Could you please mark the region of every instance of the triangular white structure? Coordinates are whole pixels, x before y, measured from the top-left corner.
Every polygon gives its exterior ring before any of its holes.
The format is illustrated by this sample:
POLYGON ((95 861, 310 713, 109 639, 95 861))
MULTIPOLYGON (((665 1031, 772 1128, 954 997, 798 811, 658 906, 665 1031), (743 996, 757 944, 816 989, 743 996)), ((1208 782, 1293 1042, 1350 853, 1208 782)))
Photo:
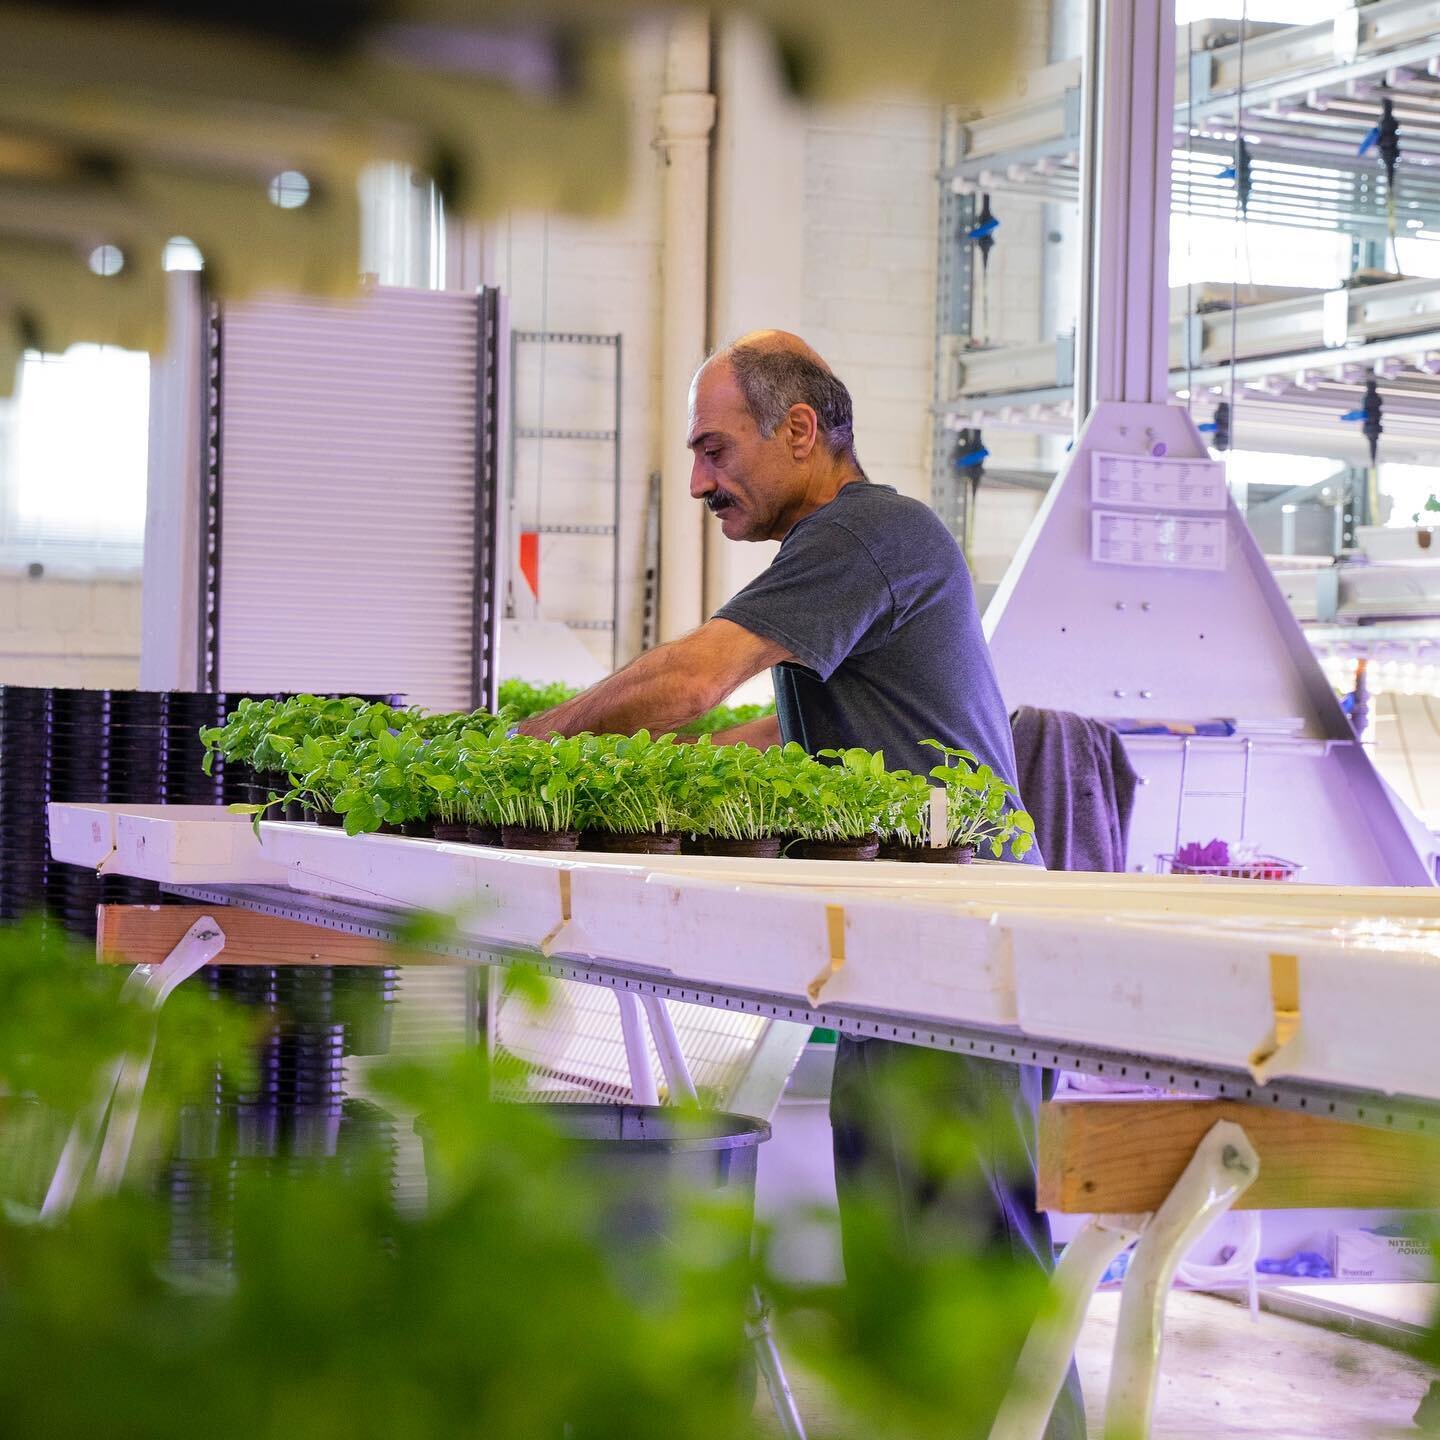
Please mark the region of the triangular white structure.
POLYGON ((1302 878, 1330 883, 1431 884, 1430 844, 1398 809, 1353 732, 1253 538, 1185 410, 1173 405, 1111 402, 1097 405, 986 615, 986 629, 1006 701, 1096 716, 1185 723, 1234 721, 1233 738, 1135 736, 1126 745, 1145 782, 1137 804, 1130 853, 1131 868, 1149 869, 1178 843, 1224 837, 1303 864, 1302 878))

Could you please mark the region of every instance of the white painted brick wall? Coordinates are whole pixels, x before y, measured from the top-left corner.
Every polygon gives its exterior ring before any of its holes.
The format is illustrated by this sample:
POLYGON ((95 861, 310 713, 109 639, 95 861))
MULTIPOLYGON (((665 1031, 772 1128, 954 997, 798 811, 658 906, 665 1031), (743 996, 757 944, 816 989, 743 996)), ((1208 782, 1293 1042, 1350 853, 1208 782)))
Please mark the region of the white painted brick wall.
POLYGON ((806 336, 848 384, 855 402, 857 450, 872 479, 928 499, 928 454, 933 366, 937 203, 935 173, 939 156, 939 108, 925 103, 891 100, 830 109, 814 114, 807 123, 803 212, 805 273, 802 321, 806 336))
MULTIPOLYGON (((627 657, 639 650, 648 486, 661 452, 658 430, 661 228, 661 159, 653 144, 664 71, 664 31, 642 31, 632 47, 632 168, 626 204, 615 217, 594 221, 517 214, 496 230, 496 279, 508 297, 514 329, 614 333, 622 335, 623 364, 621 566, 621 656, 627 657)), ((516 450, 522 527, 535 523, 610 523, 612 451, 592 442, 520 441, 516 450)), ((523 427, 540 424, 542 378, 546 428, 610 429, 614 423, 608 351, 581 347, 522 347, 515 376, 518 421, 523 427)), ((604 539, 551 536, 541 543, 542 611, 548 618, 609 618, 611 607, 611 558, 604 539)), ((599 660, 610 665, 610 636, 590 633, 583 637, 599 660)))
POLYGON ((129 688, 138 685, 140 636, 140 577, 91 579, 0 574, 0 684, 129 688))

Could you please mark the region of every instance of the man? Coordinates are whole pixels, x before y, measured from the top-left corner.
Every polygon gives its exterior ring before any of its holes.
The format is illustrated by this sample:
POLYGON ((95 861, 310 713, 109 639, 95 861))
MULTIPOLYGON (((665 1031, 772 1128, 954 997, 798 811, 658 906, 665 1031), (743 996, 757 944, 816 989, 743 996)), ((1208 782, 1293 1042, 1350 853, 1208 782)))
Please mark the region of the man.
MULTIPOLYGON (((1008 718, 982 634, 968 571, 953 538, 929 507, 869 481, 856 456, 850 393, 820 357, 798 337, 778 330, 750 334, 706 361, 691 384, 688 447, 694 456, 690 492, 717 516, 727 540, 782 541, 772 564, 695 632, 647 653, 589 690, 520 727, 533 735, 672 730, 719 703, 737 686, 768 667, 773 673, 778 713, 716 737, 761 747, 795 740, 812 753, 831 746, 884 750, 888 765, 927 774, 936 756, 917 742, 928 737, 969 750, 1013 782, 1015 764, 1008 718)), ((886 1125, 886 1088, 913 1053, 911 1047, 840 1037, 831 1110, 847 1265, 853 1282, 860 1269, 858 1199, 881 1192, 891 1234, 918 1248, 950 1220, 1048 1268, 1052 1256, 1047 1225, 1035 1212, 1030 1184, 1007 1175, 1006 1140, 1032 1147, 1039 1073, 951 1054, 932 1056, 921 1085, 991 1138, 976 1149, 985 1184, 982 1200, 937 1182, 896 1126, 886 1125), (1007 1119, 995 1134, 996 1106, 1007 1119)), ((1072 1386, 1049 1432, 1053 1440, 1084 1434, 1072 1386)))

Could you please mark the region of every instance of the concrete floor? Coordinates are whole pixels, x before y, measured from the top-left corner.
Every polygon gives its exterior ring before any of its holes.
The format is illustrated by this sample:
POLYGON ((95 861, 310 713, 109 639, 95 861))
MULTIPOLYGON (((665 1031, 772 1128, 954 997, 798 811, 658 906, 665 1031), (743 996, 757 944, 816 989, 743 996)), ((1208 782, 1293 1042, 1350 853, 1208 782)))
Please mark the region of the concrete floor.
MULTIPOLYGON (((1267 1313, 1253 1323, 1246 1309, 1208 1295, 1177 1293, 1171 1296, 1152 1440, 1378 1440, 1419 1435, 1411 1420, 1433 1377, 1424 1366, 1388 1348, 1267 1313)), ((1107 1293, 1095 1296, 1077 1353, 1092 1437, 1100 1437, 1119 1295, 1107 1293)), ((810 1440, 825 1440, 846 1433, 831 1397, 805 1375, 789 1374, 810 1440)), ((780 1435, 762 1385, 757 1407, 758 1426, 765 1436, 780 1435)))
MULTIPOLYGON (((1224 1440, 1233 1436, 1260 1440, 1376 1440, 1418 1435, 1412 1419, 1434 1376, 1426 1367, 1383 1345, 1266 1312, 1255 1322, 1244 1307, 1203 1294, 1176 1292, 1170 1297, 1152 1440, 1224 1440)), ((761 1219, 781 1228, 783 1267, 796 1277, 824 1283, 840 1274, 828 1117, 823 1100, 792 1097, 783 1102, 774 1118, 774 1139, 762 1149, 756 1205, 761 1219)), ((1119 1301, 1118 1291, 1094 1296, 1077 1353, 1093 1435, 1099 1438, 1119 1301)), ((824 1440, 846 1433, 831 1396, 791 1365, 790 1377, 811 1440, 824 1440)), ((779 1435, 762 1386, 756 1413, 763 1434, 779 1435)))

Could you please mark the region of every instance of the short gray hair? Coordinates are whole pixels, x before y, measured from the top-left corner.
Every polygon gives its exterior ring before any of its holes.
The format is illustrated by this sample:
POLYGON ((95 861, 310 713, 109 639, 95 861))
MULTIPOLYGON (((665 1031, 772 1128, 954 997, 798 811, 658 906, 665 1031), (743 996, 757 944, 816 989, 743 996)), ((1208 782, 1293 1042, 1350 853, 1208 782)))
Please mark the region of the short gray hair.
POLYGON ((846 386, 831 370, 807 356, 790 351, 739 344, 720 353, 731 368, 749 413, 763 437, 771 438, 793 405, 802 403, 815 411, 819 436, 832 455, 848 458, 859 468, 855 452, 852 399, 846 386))

